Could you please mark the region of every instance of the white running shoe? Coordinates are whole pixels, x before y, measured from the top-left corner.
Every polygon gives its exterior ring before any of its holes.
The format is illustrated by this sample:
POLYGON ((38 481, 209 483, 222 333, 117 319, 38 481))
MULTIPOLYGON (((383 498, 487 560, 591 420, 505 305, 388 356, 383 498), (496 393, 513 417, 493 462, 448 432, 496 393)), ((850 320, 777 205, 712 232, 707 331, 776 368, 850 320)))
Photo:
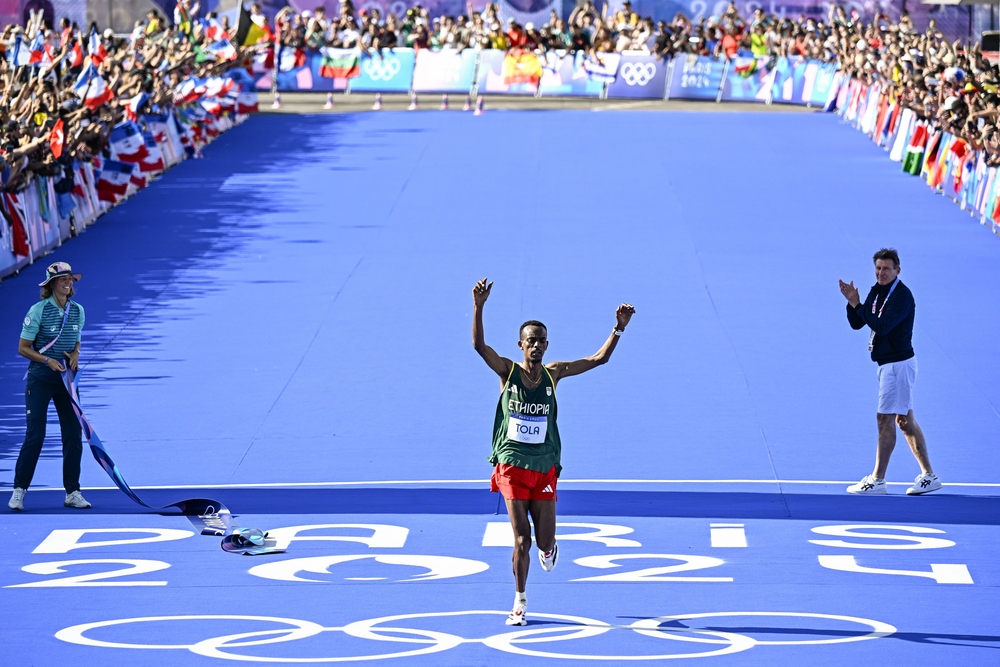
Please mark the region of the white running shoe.
POLYGON ((64 506, 79 509, 87 509, 92 507, 91 503, 84 498, 79 490, 78 490, 66 495, 64 502, 64 506))
POLYGON ((20 511, 24 509, 23 502, 26 490, 21 488, 14 488, 10 501, 8 502, 8 506, 11 510, 20 511))
POLYGON ((526 603, 519 603, 515 603, 513 610, 510 613, 505 622, 506 625, 511 626, 522 626, 527 625, 526 614, 526 603))
POLYGON ((887 495, 887 487, 884 479, 877 479, 872 475, 868 475, 856 484, 850 486, 846 489, 847 493, 865 495, 887 495))
POLYGON ((932 473, 922 474, 916 477, 913 485, 906 490, 906 495, 919 495, 932 492, 942 488, 942 484, 936 474, 932 473))
POLYGON ((544 552, 539 549, 538 554, 542 568, 546 571, 552 571, 556 566, 558 555, 558 544, 554 542, 552 551, 544 552))

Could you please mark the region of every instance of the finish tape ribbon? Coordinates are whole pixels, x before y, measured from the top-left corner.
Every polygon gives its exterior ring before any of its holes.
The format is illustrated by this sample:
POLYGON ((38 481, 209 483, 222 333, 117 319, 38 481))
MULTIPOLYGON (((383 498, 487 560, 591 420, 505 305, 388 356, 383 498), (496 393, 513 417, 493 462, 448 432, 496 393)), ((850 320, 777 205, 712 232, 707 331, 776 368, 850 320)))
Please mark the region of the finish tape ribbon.
POLYGON ((222 537, 221 546, 224 551, 246 555, 259 555, 283 553, 284 549, 275 548, 276 540, 269 538, 267 533, 259 529, 240 527, 235 523, 231 511, 222 503, 213 499, 195 498, 183 500, 161 507, 152 506, 145 502, 131 489, 82 410, 78 388, 80 373, 71 369, 67 363, 67 370, 60 374, 71 398, 72 406, 95 459, 121 491, 137 504, 152 509, 164 509, 176 507, 205 535, 222 537))

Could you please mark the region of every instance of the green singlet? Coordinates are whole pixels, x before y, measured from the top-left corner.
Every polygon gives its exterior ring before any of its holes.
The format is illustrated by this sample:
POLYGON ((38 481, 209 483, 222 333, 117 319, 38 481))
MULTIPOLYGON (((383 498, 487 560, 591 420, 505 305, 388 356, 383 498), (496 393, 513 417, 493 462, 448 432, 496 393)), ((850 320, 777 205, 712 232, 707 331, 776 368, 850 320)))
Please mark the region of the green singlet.
POLYGON ((493 433, 492 453, 489 461, 494 464, 502 463, 543 473, 548 472, 554 465, 560 471, 561 443, 556 423, 557 409, 554 380, 548 370, 543 365, 543 377, 538 387, 529 390, 525 387, 521 375, 521 367, 514 362, 511 372, 502 390, 496 412, 493 433))

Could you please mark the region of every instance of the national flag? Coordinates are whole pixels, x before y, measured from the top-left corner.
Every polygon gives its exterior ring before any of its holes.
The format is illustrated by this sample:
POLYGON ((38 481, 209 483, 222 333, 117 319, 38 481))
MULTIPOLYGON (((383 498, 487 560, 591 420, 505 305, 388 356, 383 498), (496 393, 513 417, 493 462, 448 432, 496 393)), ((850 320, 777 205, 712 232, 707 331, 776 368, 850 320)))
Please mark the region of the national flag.
POLYGON ((87 52, 93 65, 100 65, 107 57, 107 52, 100 37, 95 29, 92 29, 88 39, 87 52))
POLYGON ((135 122, 125 121, 113 127, 109 137, 109 142, 117 160, 130 163, 138 163, 149 157, 143 136, 135 122))
POLYGON ((219 76, 213 76, 204 80, 204 96, 209 97, 220 97, 226 95, 235 85, 232 79, 219 76))
POLYGON ((99 200, 114 203, 118 197, 124 196, 127 192, 135 165, 113 160, 104 160, 101 166, 100 173, 96 184, 96 188, 99 200))
POLYGON ((203 20, 203 30, 206 42, 214 42, 220 40, 227 39, 227 35, 219 21, 215 18, 210 18, 203 20))
POLYGON ((206 91, 205 80, 194 77, 189 77, 178 85, 175 91, 174 104, 179 106, 180 105, 188 104, 195 101, 204 95, 206 91))
POLYGON ((255 113, 259 111, 257 92, 252 89, 247 91, 241 91, 236 101, 236 114, 246 114, 255 113))
POLYGON ((215 117, 221 116, 222 110, 222 105, 216 98, 209 98, 201 101, 200 104, 208 113, 215 117))
POLYGON ((94 110, 114 98, 114 94, 109 88, 93 64, 89 64, 81 73, 74 85, 74 91, 84 102, 87 107, 94 110))
POLYGON ((150 98, 147 93, 141 92, 129 100, 129 101, 125 109, 126 118, 131 121, 137 121, 139 110, 147 103, 150 98))
POLYGON ((538 85, 543 73, 543 67, 539 58, 535 53, 518 48, 513 48, 506 53, 502 64, 502 76, 505 85, 526 84, 538 85))
POLYGON ((8 59, 12 66, 16 67, 26 65, 30 63, 31 55, 31 50, 28 46, 24 44, 23 35, 19 33, 14 36, 14 40, 9 52, 8 59))
POLYGON ((732 60, 734 72, 742 78, 748 78, 754 74, 758 69, 758 62, 756 57, 737 57, 732 60))
POLYGON ((919 175, 923 164, 923 158, 928 136, 927 126, 925 121, 917 121, 915 126, 909 143, 904 154, 903 161, 903 171, 913 175, 919 175))
POLYGON ((147 183, 146 177, 141 174, 139 170, 134 170, 130 177, 130 185, 136 186, 136 189, 142 189, 146 187, 147 183))
POLYGON ((84 59, 82 47, 79 41, 75 41, 70 51, 69 57, 70 67, 73 68, 79 67, 83 65, 84 59))
POLYGON ((44 36, 40 29, 35 35, 30 47, 30 52, 28 64, 40 64, 43 58, 45 45, 44 36))
POLYGON ((218 61, 231 61, 236 59, 238 55, 237 50, 228 39, 223 39, 211 44, 203 50, 218 61))
POLYGON ((181 2, 176 2, 175 17, 178 19, 176 28, 182 33, 186 35, 191 35, 192 27, 189 13, 184 7, 181 2))
POLYGON ((160 114, 148 113, 143 115, 144 124, 152 134, 155 141, 159 144, 165 143, 168 139, 168 131, 167 124, 170 120, 166 114, 160 114))
POLYGON ((595 53, 593 57, 585 59, 583 63, 583 68, 590 80, 609 83, 613 83, 616 79, 618 67, 621 59, 621 53, 595 53))
POLYGON ((5 210, 9 216, 12 227, 12 251, 15 256, 31 257, 31 253, 27 230, 18 205, 17 196, 15 193, 3 193, 3 201, 5 210))
POLYGON ((319 76, 327 78, 352 78, 360 76, 361 70, 360 66, 361 58, 360 49, 346 49, 323 47, 319 50, 322 56, 319 71, 319 76))
POLYGON ((241 46, 249 46, 259 43, 261 39, 267 36, 267 30, 253 21, 249 12, 244 5, 241 4, 236 33, 235 38, 235 42, 241 46))
POLYGON ((64 125, 64 121, 60 118, 54 125, 49 135, 49 144, 52 155, 57 159, 61 157, 65 141, 64 125))

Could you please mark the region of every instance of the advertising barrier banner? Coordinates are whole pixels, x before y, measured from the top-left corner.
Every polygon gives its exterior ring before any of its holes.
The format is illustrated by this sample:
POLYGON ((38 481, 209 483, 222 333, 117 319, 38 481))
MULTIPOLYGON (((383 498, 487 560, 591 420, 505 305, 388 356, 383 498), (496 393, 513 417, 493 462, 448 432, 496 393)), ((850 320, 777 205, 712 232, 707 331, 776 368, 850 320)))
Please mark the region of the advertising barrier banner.
POLYGON ((367 92, 404 93, 409 92, 413 78, 415 62, 415 55, 413 50, 408 48, 400 48, 382 51, 381 55, 377 52, 362 55, 360 69, 360 76, 349 80, 349 92, 367 92))
POLYGON ((477 79, 477 89, 480 94, 486 93, 516 95, 535 95, 538 89, 538 83, 543 75, 543 65, 536 54, 527 52, 507 52, 500 50, 482 50, 480 54, 480 61, 477 79))
POLYGON ((729 69, 722 87, 722 100, 727 101, 756 102, 766 102, 770 94, 773 74, 767 67, 769 58, 737 57, 731 60, 729 69))
POLYGON ((806 72, 809 62, 803 59, 795 58, 779 57, 776 62, 774 70, 774 77, 771 89, 772 102, 794 104, 806 104, 809 100, 803 96, 806 91, 806 72))
POLYGON ((417 92, 470 93, 474 82, 477 54, 472 48, 460 52, 450 49, 435 52, 422 48, 416 55, 412 86, 413 90, 417 92))
POLYGON ((813 106, 826 107, 830 101, 831 96, 835 96, 837 92, 836 82, 837 68, 836 64, 826 64, 815 61, 808 61, 805 74, 806 84, 803 96, 805 101, 813 106))
POLYGON ((722 82, 726 61, 704 56, 691 55, 675 57, 669 88, 669 98, 674 99, 690 99, 713 100, 717 98, 722 82))
MULTIPOLYGON (((331 72, 325 52, 343 52, 348 55, 356 53, 354 49, 329 49, 325 48, 320 50, 282 49, 277 76, 277 88, 280 92, 303 91, 329 92, 346 90, 348 78, 344 77, 328 77, 331 72)), ((257 90, 271 90, 273 71, 255 65, 254 75, 257 90)))
POLYGON ((669 62, 667 58, 660 59, 656 56, 644 54, 642 55, 626 53, 622 55, 615 81, 609 84, 607 92, 607 98, 660 99, 664 98, 666 87, 666 78, 669 62))
MULTIPOLYGON (((551 52, 546 54, 540 86, 540 95, 572 97, 600 97, 604 89, 604 81, 596 80, 590 75, 585 67, 585 54, 581 52, 574 54, 561 55, 551 52)), ((617 54, 597 54, 601 56, 611 56, 617 54)))

